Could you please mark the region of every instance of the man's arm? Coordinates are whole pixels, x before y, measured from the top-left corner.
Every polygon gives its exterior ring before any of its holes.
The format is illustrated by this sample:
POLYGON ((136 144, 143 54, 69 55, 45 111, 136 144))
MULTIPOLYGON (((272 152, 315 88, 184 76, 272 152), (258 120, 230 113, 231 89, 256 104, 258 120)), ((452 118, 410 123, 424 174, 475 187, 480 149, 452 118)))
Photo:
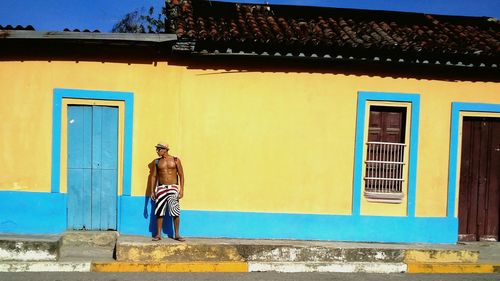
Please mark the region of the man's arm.
POLYGON ((156 200, 155 193, 157 173, 156 168, 156 164, 154 159, 150 166, 151 167, 150 172, 150 181, 149 185, 150 193, 150 197, 152 200, 156 200))
POLYGON ((180 185, 179 199, 181 199, 183 197, 184 191, 184 174, 182 164, 179 158, 177 158, 177 164, 176 162, 177 168, 177 172, 179 177, 180 185))

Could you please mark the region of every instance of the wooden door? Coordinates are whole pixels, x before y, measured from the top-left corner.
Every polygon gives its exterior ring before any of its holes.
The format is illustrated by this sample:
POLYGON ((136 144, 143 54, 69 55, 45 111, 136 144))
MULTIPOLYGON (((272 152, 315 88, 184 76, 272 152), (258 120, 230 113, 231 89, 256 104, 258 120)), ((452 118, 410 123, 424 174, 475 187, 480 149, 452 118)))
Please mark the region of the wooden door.
POLYGON ((68 147, 67 176, 68 196, 67 205, 69 229, 101 230, 116 229, 117 217, 117 172, 118 132, 118 107, 76 105, 68 107, 68 147))
POLYGON ((370 109, 369 125, 368 140, 370 142, 404 143, 404 134, 406 118, 406 108, 398 107, 375 106, 371 106, 370 109))
POLYGON ((494 241, 498 241, 499 236, 500 188, 500 118, 479 118, 465 117, 463 121, 462 132, 462 146, 460 176, 459 195, 459 240, 464 241, 476 241, 481 240, 494 241))

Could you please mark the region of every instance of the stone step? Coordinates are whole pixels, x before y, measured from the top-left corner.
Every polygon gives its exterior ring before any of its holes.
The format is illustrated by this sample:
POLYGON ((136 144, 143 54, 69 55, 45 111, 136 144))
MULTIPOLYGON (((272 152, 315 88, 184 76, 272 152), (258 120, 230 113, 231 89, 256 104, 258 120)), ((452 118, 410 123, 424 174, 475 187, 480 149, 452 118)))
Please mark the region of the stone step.
POLYGON ((56 235, 2 235, 0 238, 0 261, 53 261, 57 260, 58 256, 59 241, 60 237, 56 235))
POLYGON ((109 248, 113 248, 119 235, 117 231, 68 231, 63 233, 61 237, 61 247, 92 247, 109 248))
POLYGON ((286 242, 269 240, 261 240, 257 243, 249 240, 227 239, 208 239, 190 238, 184 244, 171 239, 166 239, 156 242, 151 241, 151 238, 139 237, 119 236, 116 247, 116 261, 121 262, 151 262, 155 263, 170 262, 262 262, 266 263, 273 262, 320 262, 348 263, 365 262, 377 262, 397 264, 407 262, 465 262, 469 263, 477 261, 480 252, 466 249, 451 249, 447 248, 439 249, 408 249, 404 247, 395 247, 366 243, 348 244, 321 242, 302 243, 295 241, 286 242))
POLYGON ((66 262, 79 262, 102 261, 114 261, 114 248, 85 247, 62 247, 59 251, 59 261, 66 262))
POLYGON ((478 262, 481 263, 493 263, 497 264, 500 263, 500 242, 486 242, 482 241, 480 242, 472 242, 462 243, 467 246, 471 246, 474 247, 480 251, 479 259, 478 262))
POLYGON ((59 250, 59 261, 72 261, 76 262, 81 261, 109 261, 114 260, 114 252, 117 239, 119 235, 116 231, 69 231, 62 234, 59 250))

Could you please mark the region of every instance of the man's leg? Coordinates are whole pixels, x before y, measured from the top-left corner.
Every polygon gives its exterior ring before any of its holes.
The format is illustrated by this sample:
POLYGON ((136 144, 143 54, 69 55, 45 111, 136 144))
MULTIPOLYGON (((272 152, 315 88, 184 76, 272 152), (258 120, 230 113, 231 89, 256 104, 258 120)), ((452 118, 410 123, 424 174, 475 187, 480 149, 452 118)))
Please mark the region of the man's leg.
POLYGON ((180 218, 179 216, 175 216, 174 218, 173 216, 174 228, 175 233, 174 238, 176 238, 180 236, 179 234, 180 218))
POLYGON ((159 216, 158 218, 157 216, 157 233, 155 237, 154 236, 154 240, 160 240, 161 238, 162 229, 163 223, 163 216, 159 216))
POLYGON ((185 239, 180 236, 179 231, 180 233, 179 227, 180 229, 180 216, 176 216, 174 217, 173 218, 174 226, 175 236, 174 234, 174 239, 180 241, 185 241, 185 239))

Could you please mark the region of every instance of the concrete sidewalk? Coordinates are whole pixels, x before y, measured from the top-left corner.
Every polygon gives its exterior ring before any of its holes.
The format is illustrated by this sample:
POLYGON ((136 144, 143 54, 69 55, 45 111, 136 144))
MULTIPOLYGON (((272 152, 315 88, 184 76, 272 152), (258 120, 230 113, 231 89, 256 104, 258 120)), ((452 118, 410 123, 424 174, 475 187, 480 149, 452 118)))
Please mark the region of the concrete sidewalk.
POLYGON ((266 271, 289 272, 359 272, 382 273, 500 273, 500 243, 493 242, 460 243, 455 245, 411 244, 355 243, 324 241, 267 240, 188 238, 186 243, 167 238, 153 243, 149 237, 119 235, 115 232, 67 232, 62 235, 46 236, 24 236, 0 235, 0 271, 6 272, 27 271, 83 271, 106 272, 245 272, 266 271))

